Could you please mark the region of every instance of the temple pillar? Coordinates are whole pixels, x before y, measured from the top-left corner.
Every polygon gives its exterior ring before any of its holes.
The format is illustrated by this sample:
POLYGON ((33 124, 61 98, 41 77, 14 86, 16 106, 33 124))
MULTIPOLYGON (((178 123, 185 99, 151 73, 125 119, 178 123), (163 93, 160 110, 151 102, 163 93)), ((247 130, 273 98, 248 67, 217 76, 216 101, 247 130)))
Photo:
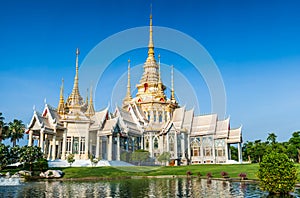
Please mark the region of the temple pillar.
POLYGON ((73 154, 73 141, 74 137, 72 135, 71 137, 71 143, 70 148, 71 146, 70 151, 70 153, 73 154))
POLYGON ((181 151, 182 155, 181 153, 181 159, 185 159, 185 133, 182 133, 182 137, 180 141, 181 141, 181 151))
POLYGON ((191 136, 187 135, 187 148, 188 160, 187 158, 188 162, 189 163, 190 163, 191 157, 191 148, 190 141, 190 137, 191 136))
POLYGON ((32 146, 33 138, 33 131, 31 130, 30 129, 29 134, 28 146, 32 146))
POLYGON ((178 166, 178 159, 177 161, 178 157, 178 144, 177 137, 178 139, 177 134, 175 130, 174 141, 174 148, 175 146, 174 151, 175 165, 176 166, 178 166))
POLYGON ((150 131, 149 136, 149 147, 150 157, 153 157, 153 141, 152 134, 150 131))
POLYGON ((117 137, 117 149, 116 156, 116 160, 120 161, 120 135, 118 132, 117 137))
POLYGON ((97 133, 96 147, 96 156, 95 156, 98 160, 99 156, 99 149, 100 139, 100 135, 99 137, 97 133))
POLYGON ((52 140, 52 160, 55 160, 56 158, 56 136, 54 133, 52 140))
POLYGON ((241 143, 238 143, 238 159, 239 163, 242 163, 242 156, 241 147, 241 143))
MULTIPOLYGON (((230 160, 229 157, 228 153, 230 153, 228 152, 229 151, 230 144, 228 144, 227 142, 225 143, 225 158, 226 158, 226 163, 228 160, 230 160)), ((225 140, 226 141, 226 140, 225 140)))
POLYGON ((62 152, 62 154, 61 159, 64 160, 66 159, 66 148, 67 136, 67 132, 68 131, 64 130, 63 137, 62 152))
POLYGON ((212 149, 213 159, 214 163, 216 163, 216 159, 215 146, 215 141, 213 138, 213 142, 212 140, 213 144, 212 145, 212 149))
POLYGON ((42 152, 44 152, 44 130, 43 128, 40 132, 39 146, 40 147, 42 152))
POLYGON ((88 131, 85 137, 85 159, 89 159, 89 131, 88 131))
POLYGON ((112 161, 112 148, 113 146, 112 135, 109 135, 108 141, 107 152, 107 159, 108 161, 112 161))

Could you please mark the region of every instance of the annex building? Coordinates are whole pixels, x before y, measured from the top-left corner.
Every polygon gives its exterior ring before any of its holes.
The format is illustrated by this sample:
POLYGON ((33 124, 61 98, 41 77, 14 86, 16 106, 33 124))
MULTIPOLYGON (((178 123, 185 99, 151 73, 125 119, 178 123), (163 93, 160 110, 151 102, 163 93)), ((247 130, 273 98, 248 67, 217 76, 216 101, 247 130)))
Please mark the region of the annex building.
POLYGON ((95 111, 91 91, 89 97, 84 100, 79 92, 79 78, 78 65, 79 50, 76 51, 76 69, 73 88, 68 98, 64 98, 64 88, 62 83, 57 109, 47 103, 41 113, 34 110, 33 115, 26 132, 29 136, 28 146, 37 144, 49 160, 64 159, 71 153, 75 155, 75 159, 89 159, 90 154, 94 157, 110 161, 119 160, 123 152, 133 152, 138 149, 148 150, 151 158, 155 161, 163 152, 170 152, 171 160, 175 165, 181 164, 226 163, 230 158, 230 144, 237 144, 239 161, 241 162, 241 149, 242 137, 241 128, 230 128, 230 119, 219 120, 217 114, 201 115, 195 115, 193 110, 180 107, 175 97, 173 71, 171 75, 172 85, 170 98, 165 93, 166 87, 162 81, 160 71, 160 62, 155 59, 152 25, 152 15, 150 17, 148 53, 143 68, 143 73, 138 84, 136 96, 132 96, 130 88, 130 61, 128 61, 128 83, 125 97, 121 106, 116 108, 112 114, 107 108, 100 111, 95 111))

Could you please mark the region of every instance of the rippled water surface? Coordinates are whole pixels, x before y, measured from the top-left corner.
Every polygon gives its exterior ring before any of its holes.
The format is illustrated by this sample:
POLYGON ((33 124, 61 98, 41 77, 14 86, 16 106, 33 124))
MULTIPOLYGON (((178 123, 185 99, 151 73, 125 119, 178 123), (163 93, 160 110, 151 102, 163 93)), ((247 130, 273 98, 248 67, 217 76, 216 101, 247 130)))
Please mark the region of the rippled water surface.
MULTIPOLYGON (((203 197, 207 198, 212 197, 212 198, 219 197, 267 197, 268 194, 259 190, 258 185, 253 183, 246 183, 222 181, 213 180, 209 181, 205 179, 189 178, 170 178, 166 179, 134 179, 111 181, 88 181, 72 182, 68 181, 62 182, 58 181, 28 182, 18 186, 0 186, 0 197, 79 197, 132 197, 136 198, 141 197, 203 197)), ((298 189, 292 196, 299 197, 300 193, 298 189)))

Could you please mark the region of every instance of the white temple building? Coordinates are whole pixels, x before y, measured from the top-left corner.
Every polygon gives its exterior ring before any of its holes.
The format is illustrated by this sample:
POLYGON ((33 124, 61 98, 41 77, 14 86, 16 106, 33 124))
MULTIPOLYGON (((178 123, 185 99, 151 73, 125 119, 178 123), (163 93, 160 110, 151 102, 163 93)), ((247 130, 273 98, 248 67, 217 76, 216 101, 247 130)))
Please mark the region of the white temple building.
POLYGON ((194 110, 179 106, 175 97, 173 74, 173 68, 171 73, 172 85, 170 99, 165 94, 166 87, 163 83, 160 74, 160 61, 156 61, 154 53, 154 45, 152 35, 152 16, 150 16, 148 55, 143 67, 144 71, 139 82, 136 95, 132 98, 130 87, 130 61, 128 61, 128 83, 125 97, 121 107, 117 107, 113 113, 109 112, 108 107, 100 111, 95 111, 91 91, 89 99, 84 100, 79 93, 79 83, 78 62, 79 50, 76 51, 76 70, 72 92, 65 102, 63 82, 61 87, 59 103, 56 109, 46 103, 42 113, 35 111, 26 131, 29 135, 28 145, 37 144, 42 150, 48 160, 65 159, 68 154, 73 153, 76 159, 87 159, 91 156, 107 160, 121 160, 122 153, 127 152, 131 153, 138 149, 148 150, 153 161, 164 152, 169 152, 171 156, 171 161, 174 165, 185 164, 227 163, 230 158, 230 144, 237 144, 239 161, 241 162, 241 148, 242 138, 241 127, 233 129, 230 126, 230 119, 219 120, 217 114, 201 115, 195 115, 194 110))

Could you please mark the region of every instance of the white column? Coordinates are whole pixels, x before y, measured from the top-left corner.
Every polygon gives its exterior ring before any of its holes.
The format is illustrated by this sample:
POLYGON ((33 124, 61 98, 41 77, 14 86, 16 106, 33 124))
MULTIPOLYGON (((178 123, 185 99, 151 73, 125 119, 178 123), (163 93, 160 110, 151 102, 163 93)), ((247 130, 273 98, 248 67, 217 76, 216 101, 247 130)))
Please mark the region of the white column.
POLYGON ((178 166, 178 159, 177 161, 178 157, 178 146, 177 142, 178 144, 177 137, 178 139, 177 134, 175 130, 174 141, 174 148, 175 146, 174 150, 175 164, 175 166, 178 166))
POLYGON ((32 146, 33 138, 33 131, 31 130, 30 129, 29 134, 28 146, 32 146))
POLYGON ((167 143, 166 148, 166 152, 170 152, 169 145, 169 133, 167 133, 166 138, 166 145, 167 143))
POLYGON ((216 159, 215 150, 215 141, 213 138, 212 142, 213 142, 212 148, 213 158, 214 163, 216 163, 216 159))
POLYGON ((41 129, 40 134, 39 147, 40 147, 42 152, 44 152, 44 129, 41 129))
POLYGON ((238 157, 239 163, 242 163, 242 156, 241 147, 241 143, 238 143, 238 157))
POLYGON ((89 159, 89 155, 88 157, 89 151, 89 132, 87 132, 85 139, 85 159, 89 159))
POLYGON ((97 133, 96 147, 96 156, 94 157, 99 158, 99 149, 100 139, 100 135, 99 137, 97 133))
POLYGON ((57 156, 56 156, 59 160, 61 157, 61 152, 62 148, 61 143, 63 141, 59 140, 58 143, 58 149, 57 156))
POLYGON ((229 160, 228 149, 230 146, 227 142, 228 141, 224 140, 225 142, 225 154, 226 162, 229 160))
POLYGON ((54 133, 52 140, 52 160, 55 160, 56 158, 56 136, 54 133))
POLYGON ((73 142, 74 138, 75 137, 71 136, 71 142, 70 146, 71 148, 70 149, 70 153, 73 154, 73 142))
POLYGON ((188 159, 191 160, 191 148, 190 141, 190 137, 191 136, 187 135, 187 149, 188 155, 188 159))
POLYGON ((109 135, 109 137, 107 149, 107 159, 108 161, 112 161, 112 145, 113 147, 112 135, 109 135))
POLYGON ((181 159, 185 159, 185 133, 182 133, 181 144, 181 151, 182 155, 181 159))
POLYGON ((149 147, 150 157, 153 157, 153 143, 152 134, 150 131, 149 136, 149 147))
POLYGON ((116 160, 120 161, 120 135, 118 132, 117 137, 117 147, 116 160))
POLYGON ((64 130, 63 137, 62 152, 62 154, 61 159, 64 160, 66 159, 66 148, 67 136, 67 132, 68 131, 64 130))

